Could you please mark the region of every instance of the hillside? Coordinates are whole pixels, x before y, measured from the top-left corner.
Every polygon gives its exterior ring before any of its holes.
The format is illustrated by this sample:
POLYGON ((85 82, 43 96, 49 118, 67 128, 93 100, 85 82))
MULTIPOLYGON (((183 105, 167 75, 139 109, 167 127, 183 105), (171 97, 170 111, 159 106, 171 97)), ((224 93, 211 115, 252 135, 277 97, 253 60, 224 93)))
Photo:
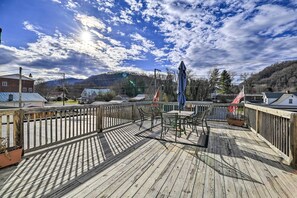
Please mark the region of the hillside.
POLYGON ((288 90, 293 91, 297 91, 297 61, 284 61, 286 62, 277 63, 267 67, 258 73, 257 74, 253 74, 250 78, 247 79, 247 83, 252 86, 258 88, 258 90, 262 88, 264 90, 259 90, 261 91, 265 91, 269 90, 274 91, 284 91, 288 90))
MULTIPOLYGON (((105 73, 97 75, 90 76, 89 78, 83 80, 81 79, 75 79, 73 78, 69 79, 65 79, 65 86, 69 95, 78 98, 84 88, 110 88, 117 93, 121 93, 129 95, 135 95, 139 93, 145 93, 152 94, 154 88, 153 83, 154 81, 152 76, 148 76, 143 74, 130 73, 122 72, 111 72, 109 73, 105 73)), ((60 78, 59 80, 49 81, 36 86, 37 87, 41 87, 37 90, 44 95, 46 95, 50 92, 57 90, 57 87, 62 87, 62 81, 60 78)))

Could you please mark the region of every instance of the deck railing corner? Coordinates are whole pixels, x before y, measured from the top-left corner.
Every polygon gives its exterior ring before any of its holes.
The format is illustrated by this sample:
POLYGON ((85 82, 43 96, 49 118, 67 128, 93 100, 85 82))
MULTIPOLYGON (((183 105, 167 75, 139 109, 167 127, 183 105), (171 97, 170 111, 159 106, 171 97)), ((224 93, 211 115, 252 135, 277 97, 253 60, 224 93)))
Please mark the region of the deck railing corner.
POLYGON ((292 167, 297 168, 297 113, 293 113, 291 114, 290 123, 290 130, 291 128, 290 135, 290 154, 289 152, 290 163, 292 167))

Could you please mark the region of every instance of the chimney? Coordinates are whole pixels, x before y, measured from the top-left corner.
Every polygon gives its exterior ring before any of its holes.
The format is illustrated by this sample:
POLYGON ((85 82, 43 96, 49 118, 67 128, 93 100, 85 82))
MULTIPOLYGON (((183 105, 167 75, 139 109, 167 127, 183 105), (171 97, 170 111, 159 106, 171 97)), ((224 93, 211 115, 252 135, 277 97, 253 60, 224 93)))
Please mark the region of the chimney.
POLYGON ((13 101, 13 94, 9 94, 8 101, 13 101))

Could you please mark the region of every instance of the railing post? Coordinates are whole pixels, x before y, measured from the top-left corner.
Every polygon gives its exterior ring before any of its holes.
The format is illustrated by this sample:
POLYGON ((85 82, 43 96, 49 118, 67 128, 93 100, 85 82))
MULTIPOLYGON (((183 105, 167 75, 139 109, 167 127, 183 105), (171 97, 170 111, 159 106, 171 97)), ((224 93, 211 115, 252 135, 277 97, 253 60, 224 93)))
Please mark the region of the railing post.
POLYGON ((136 119, 136 110, 137 108, 135 102, 132 106, 132 119, 134 123, 136 119))
POLYGON ((102 113, 103 113, 101 105, 100 107, 99 105, 96 109, 96 115, 97 113, 96 119, 97 117, 97 123, 96 127, 98 132, 102 132, 103 130, 103 125, 102 127, 103 123, 103 117, 102 113))
POLYGON ((290 119, 290 150, 289 157, 291 166, 295 167, 296 169, 297 165, 297 113, 292 113, 290 119))
POLYGON ((259 111, 257 108, 256 113, 256 121, 255 119, 256 125, 256 130, 255 128, 256 133, 259 133, 259 126, 260 122, 259 117, 259 111))
MULTIPOLYGON (((13 141, 14 146, 19 146, 23 147, 23 142, 24 142, 22 138, 23 138, 23 110, 20 109, 20 110, 14 112, 13 117, 13 141)), ((8 126, 9 128, 9 125, 8 126)))

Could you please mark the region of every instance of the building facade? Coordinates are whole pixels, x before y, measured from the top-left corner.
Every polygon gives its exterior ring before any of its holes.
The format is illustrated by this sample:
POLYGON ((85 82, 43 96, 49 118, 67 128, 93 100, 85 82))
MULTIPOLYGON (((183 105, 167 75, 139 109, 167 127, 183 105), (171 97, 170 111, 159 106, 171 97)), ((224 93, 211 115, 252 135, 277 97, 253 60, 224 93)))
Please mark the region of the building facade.
MULTIPOLYGON (((13 75, 8 75, 0 76, 0 92, 19 92, 19 75, 17 74, 11 74, 13 75)), ((22 76, 22 92, 25 93, 33 93, 34 91, 34 80, 28 77, 24 76, 22 76)))

